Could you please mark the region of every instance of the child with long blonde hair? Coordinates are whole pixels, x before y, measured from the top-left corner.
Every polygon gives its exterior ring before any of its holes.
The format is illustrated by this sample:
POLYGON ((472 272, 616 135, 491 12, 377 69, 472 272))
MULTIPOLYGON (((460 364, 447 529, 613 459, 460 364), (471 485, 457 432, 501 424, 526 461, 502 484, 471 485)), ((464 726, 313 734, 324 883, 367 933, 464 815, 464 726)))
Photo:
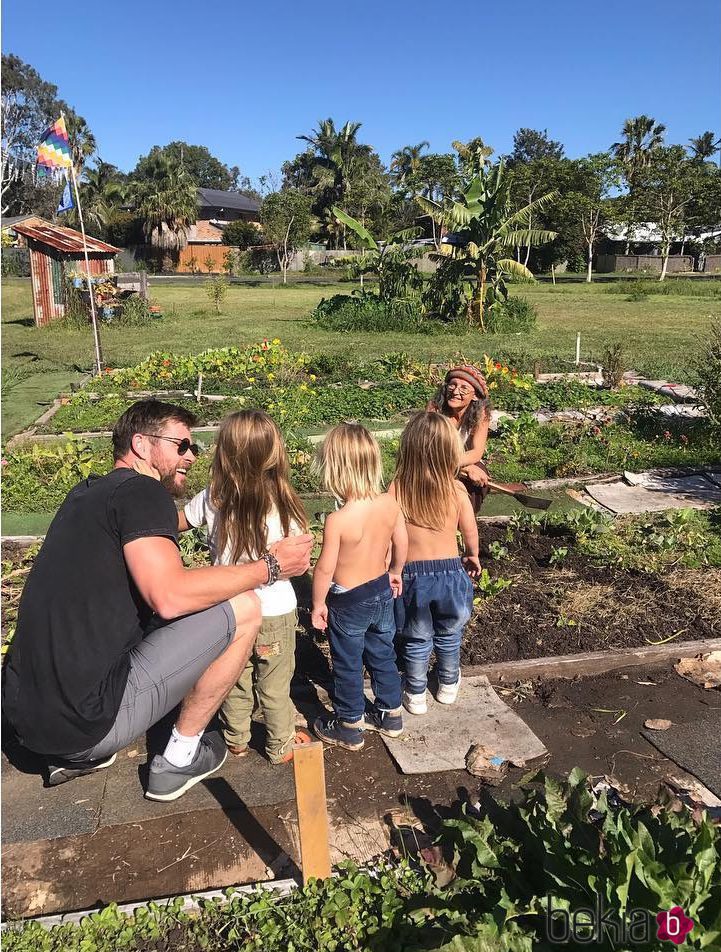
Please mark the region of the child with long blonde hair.
POLYGON ((426 692, 430 656, 434 649, 437 661, 438 689, 436 700, 449 705, 456 700, 460 684, 460 649, 463 632, 472 612, 473 585, 469 579, 480 573, 478 528, 468 493, 457 479, 463 448, 458 432, 445 416, 434 412, 420 412, 411 418, 402 433, 396 472, 389 491, 397 499, 406 521, 408 537, 408 560, 402 572, 402 594, 396 603, 396 621, 401 640, 405 675, 403 705, 412 714, 427 713, 426 692), (464 556, 458 557, 457 531, 463 538, 464 556))
POLYGON ((381 490, 382 468, 379 444, 360 424, 346 423, 331 429, 319 450, 319 464, 325 488, 332 493, 340 507, 326 517, 322 550, 314 571, 312 593, 312 623, 318 630, 328 630, 333 667, 334 715, 318 718, 312 727, 324 742, 357 751, 363 747, 365 729, 396 737, 402 733, 401 685, 394 648, 395 623, 393 601, 401 592, 401 572, 406 556, 407 540, 403 517, 397 501, 381 490), (366 703, 363 689, 363 664, 370 672, 374 703, 366 703))
MULTIPOLYGON (((291 485, 288 457, 280 432, 271 417, 261 410, 244 410, 227 415, 221 422, 212 463, 209 486, 194 497, 179 516, 180 530, 207 524, 212 564, 242 564, 258 558, 275 542, 286 536, 307 532, 307 519, 301 502, 291 485)), ((223 704, 220 714, 226 743, 231 753, 241 756, 247 753, 254 702, 254 686, 265 723, 267 757, 274 764, 290 761, 294 743, 308 742, 311 735, 295 729, 295 709, 290 698, 290 683, 294 672, 297 617, 297 599, 290 581, 279 580, 256 590, 263 615, 262 625, 248 664, 223 704)))

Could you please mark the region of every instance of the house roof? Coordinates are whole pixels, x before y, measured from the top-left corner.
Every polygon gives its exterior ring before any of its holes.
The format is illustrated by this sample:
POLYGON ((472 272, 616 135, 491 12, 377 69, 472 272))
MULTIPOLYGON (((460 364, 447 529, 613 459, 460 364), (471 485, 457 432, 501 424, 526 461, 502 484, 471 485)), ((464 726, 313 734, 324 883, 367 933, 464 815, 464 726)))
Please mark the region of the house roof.
MULTIPOLYGON (((53 224, 35 216, 17 219, 12 225, 7 225, 7 220, 3 223, 3 227, 12 227, 13 231, 26 237, 35 240, 64 253, 75 254, 83 253, 83 242, 82 233, 73 229, 53 224)), ((117 254, 122 250, 90 236, 86 236, 87 248, 89 253, 117 254)))
POLYGON ((260 201, 238 192, 226 191, 207 188, 199 188, 197 199, 199 207, 210 207, 220 209, 230 209, 251 212, 258 212, 260 208, 260 201))
POLYGON ((199 220, 188 228, 187 235, 187 239, 189 243, 222 243, 222 229, 209 221, 199 220))

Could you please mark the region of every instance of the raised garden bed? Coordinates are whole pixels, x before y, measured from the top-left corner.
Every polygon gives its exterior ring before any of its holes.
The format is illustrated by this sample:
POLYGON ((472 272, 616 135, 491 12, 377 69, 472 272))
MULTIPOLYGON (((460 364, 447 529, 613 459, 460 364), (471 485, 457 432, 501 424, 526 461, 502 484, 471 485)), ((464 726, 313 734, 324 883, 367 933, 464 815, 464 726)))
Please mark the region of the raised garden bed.
POLYGON ((721 523, 718 513, 620 520, 605 540, 585 538, 582 529, 580 545, 563 525, 544 531, 522 531, 492 526, 483 528, 483 563, 488 573, 485 598, 482 593, 462 645, 462 663, 472 665, 532 658, 714 638, 721 637, 721 523))

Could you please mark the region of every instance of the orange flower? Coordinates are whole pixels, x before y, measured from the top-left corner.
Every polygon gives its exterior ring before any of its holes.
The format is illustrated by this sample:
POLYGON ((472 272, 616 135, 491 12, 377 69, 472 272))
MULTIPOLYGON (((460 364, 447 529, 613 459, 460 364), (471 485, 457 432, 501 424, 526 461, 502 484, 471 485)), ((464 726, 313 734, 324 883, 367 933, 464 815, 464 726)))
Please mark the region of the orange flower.
POLYGON ((502 365, 499 363, 495 363, 495 368, 496 370, 500 370, 502 369, 502 365))

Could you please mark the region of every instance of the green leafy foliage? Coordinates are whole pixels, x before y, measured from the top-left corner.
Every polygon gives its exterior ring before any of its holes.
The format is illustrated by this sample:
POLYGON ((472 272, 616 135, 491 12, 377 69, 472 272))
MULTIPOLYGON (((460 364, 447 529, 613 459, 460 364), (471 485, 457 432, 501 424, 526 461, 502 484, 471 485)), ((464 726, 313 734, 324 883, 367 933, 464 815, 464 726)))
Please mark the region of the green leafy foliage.
POLYGON ((383 301, 379 296, 369 292, 364 292, 351 295, 335 295, 328 299, 322 299, 310 316, 311 322, 326 330, 375 332, 400 331, 408 333, 431 334, 439 332, 443 327, 437 322, 424 318, 418 303, 412 299, 394 299, 390 301, 383 301))
POLYGON ((525 298, 518 296, 514 296, 502 301, 498 301, 488 309, 486 320, 486 328, 489 333, 527 333, 535 329, 537 318, 536 308, 525 298))
POLYGON ((659 951, 663 945, 656 939, 655 914, 679 904, 695 924, 685 943, 690 948, 716 950, 721 942, 721 833, 704 812, 694 816, 686 807, 672 809, 668 796, 648 807, 623 804, 605 793, 594 793, 586 776, 576 767, 566 779, 558 780, 541 773, 526 775, 513 802, 505 805, 483 790, 477 810, 465 806, 458 817, 444 820, 431 863, 415 868, 405 862, 395 867, 384 864, 369 872, 347 863, 328 881, 313 880, 282 898, 262 887, 244 895, 229 889, 223 899, 202 900, 197 914, 187 913, 180 898, 163 905, 151 902, 126 916, 114 904, 83 919, 78 925, 67 923, 47 931, 33 922, 6 930, 3 945, 10 952, 104 952, 157 949, 287 952, 385 952, 397 949, 413 952, 524 952, 551 947, 549 913, 576 913, 589 948, 605 952, 620 948, 606 923, 619 922, 638 909, 648 928, 647 942, 631 947, 659 951), (592 926, 581 910, 595 909, 598 902, 606 912, 606 919, 592 926))

